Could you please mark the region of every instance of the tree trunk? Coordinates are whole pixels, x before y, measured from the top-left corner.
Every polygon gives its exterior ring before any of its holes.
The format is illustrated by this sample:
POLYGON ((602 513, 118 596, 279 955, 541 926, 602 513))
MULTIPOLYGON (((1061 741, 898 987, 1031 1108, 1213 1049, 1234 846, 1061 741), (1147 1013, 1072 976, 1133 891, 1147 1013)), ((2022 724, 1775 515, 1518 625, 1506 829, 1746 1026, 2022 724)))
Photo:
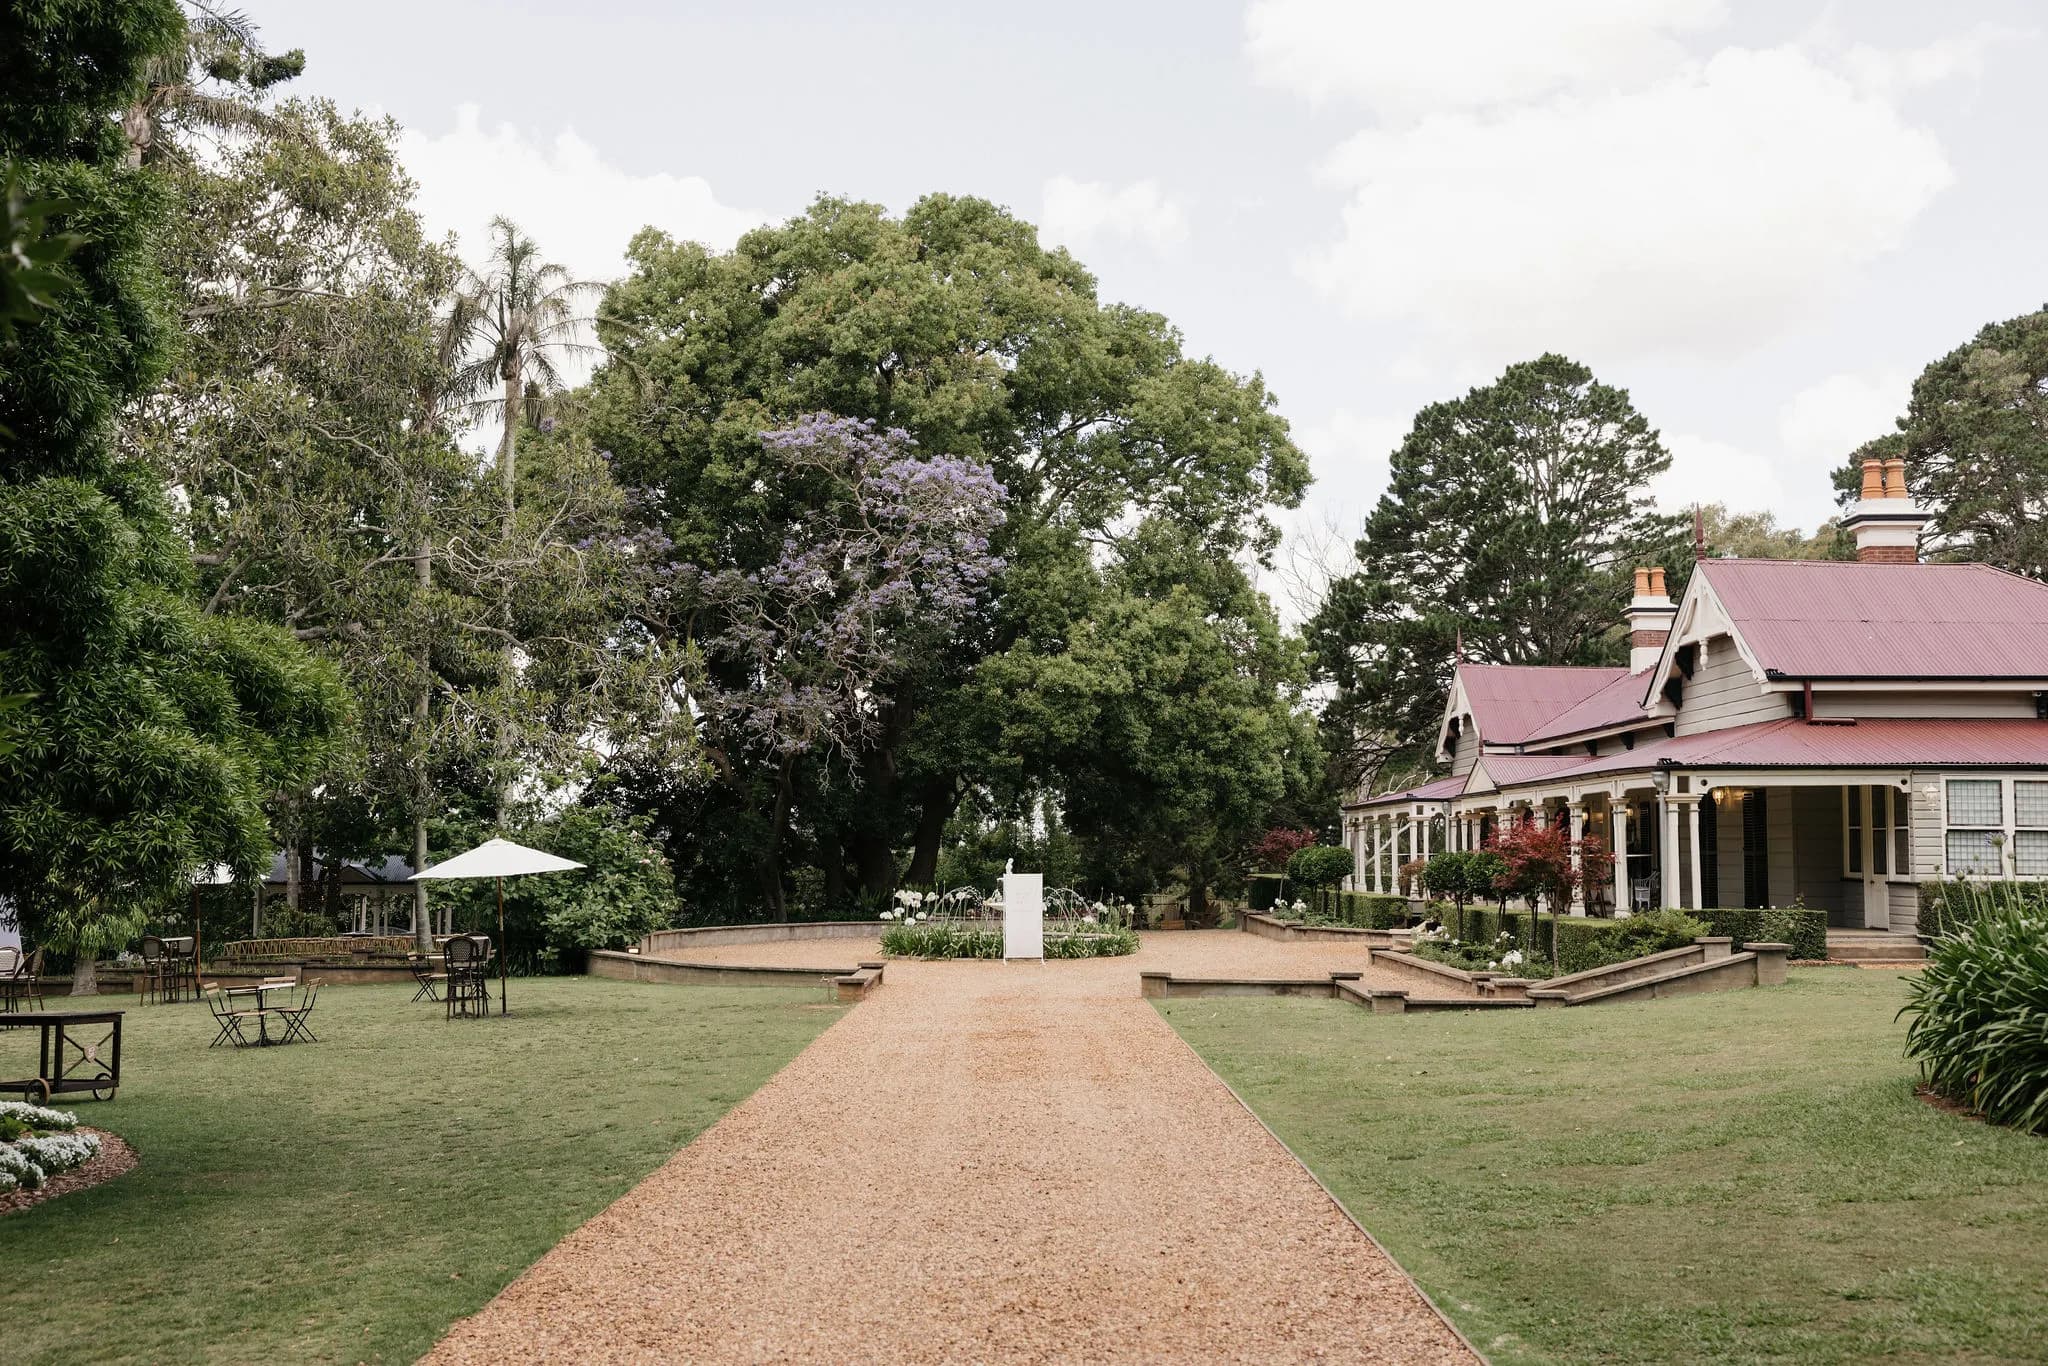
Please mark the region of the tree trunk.
POLYGON ((300 881, 303 868, 299 860, 296 839, 288 842, 283 852, 286 900, 288 905, 295 914, 299 908, 301 896, 300 881))
POLYGON ((782 844, 792 795, 791 766, 786 760, 779 772, 776 792, 772 804, 769 831, 756 866, 764 909, 775 922, 788 922, 788 907, 782 884, 782 844))
POLYGON ((823 878, 825 904, 836 911, 845 906, 847 899, 847 884, 845 854, 841 836, 837 830, 825 832, 819 842, 819 860, 823 878))
MULTIPOLYGON (((516 685, 516 662, 509 644, 514 624, 511 583, 508 577, 504 582, 500 607, 500 625, 508 637, 502 646, 500 710, 494 738, 498 764, 495 819, 498 834, 505 834, 511 782, 512 734, 511 701, 516 685)), ((521 395, 521 367, 516 352, 502 368, 504 415, 499 462, 502 503, 502 533, 500 553, 509 558, 515 525, 516 433, 521 395)))
POLYGON ((1208 912, 1208 885, 1206 880, 1191 879, 1188 888, 1186 920, 1190 926, 1196 928, 1206 928, 1208 912))
MULTIPOLYGON (((428 851, 426 816, 431 790, 427 760, 424 745, 431 728, 431 650, 424 642, 419 651, 420 684, 414 703, 414 740, 421 748, 415 758, 415 777, 412 861, 415 874, 426 866, 428 851)), ((412 929, 417 949, 423 953, 431 953, 433 944, 427 885, 416 880, 413 884, 413 912, 412 929)), ((430 533, 422 540, 416 563, 416 582, 422 602, 431 589, 433 541, 430 533)))
POLYGON ((81 948, 75 956, 70 993, 71 997, 94 996, 98 994, 98 986, 95 955, 81 948))
POLYGON ((945 828, 958 806, 962 793, 962 785, 949 774, 945 779, 927 784, 923 789, 919 819, 916 827, 912 857, 904 880, 911 885, 927 886, 936 884, 937 864, 945 828))

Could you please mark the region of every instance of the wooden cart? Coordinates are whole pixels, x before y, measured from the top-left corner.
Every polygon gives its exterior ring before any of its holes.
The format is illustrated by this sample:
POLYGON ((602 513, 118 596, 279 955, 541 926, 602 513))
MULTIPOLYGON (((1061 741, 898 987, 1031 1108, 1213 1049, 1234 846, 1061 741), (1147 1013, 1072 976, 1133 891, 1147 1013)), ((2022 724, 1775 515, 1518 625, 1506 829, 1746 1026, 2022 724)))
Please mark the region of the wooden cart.
POLYGON ((0 1079, 0 1092, 19 1092, 29 1101, 39 1103, 66 1093, 90 1093, 95 1099, 112 1100, 120 1082, 120 1058, 123 1010, 86 1012, 22 1012, 0 1016, 0 1033, 36 1026, 40 1031, 39 1065, 36 1075, 12 1080, 0 1079))

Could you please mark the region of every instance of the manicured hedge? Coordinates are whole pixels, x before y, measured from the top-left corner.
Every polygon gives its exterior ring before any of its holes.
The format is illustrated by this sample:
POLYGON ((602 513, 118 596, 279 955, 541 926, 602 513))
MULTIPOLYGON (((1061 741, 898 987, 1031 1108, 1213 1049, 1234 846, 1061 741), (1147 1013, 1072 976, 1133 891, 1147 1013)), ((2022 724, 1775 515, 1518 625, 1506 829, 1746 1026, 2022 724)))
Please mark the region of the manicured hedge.
POLYGON ((1284 881, 1284 874, 1261 873, 1249 876, 1247 880, 1247 898, 1249 909, 1256 912, 1270 911, 1279 899, 1284 881))
POLYGON ((1738 952, 1751 942, 1785 943, 1790 946, 1789 958, 1800 960, 1819 960, 1827 958, 1826 915, 1820 910, 1796 908, 1712 908, 1686 912, 1708 923, 1711 934, 1731 937, 1738 952))
POLYGON ((1380 929, 1398 928, 1409 924, 1415 917, 1408 899, 1396 895, 1338 891, 1324 891, 1316 895, 1313 905, 1327 922, 1349 927, 1380 929))
POLYGON ((1919 888, 1918 933, 1931 939, 1966 929, 1989 913, 2007 907, 2036 912, 2048 912, 2048 884, 2007 881, 1975 882, 1957 880, 1922 882, 1919 888))

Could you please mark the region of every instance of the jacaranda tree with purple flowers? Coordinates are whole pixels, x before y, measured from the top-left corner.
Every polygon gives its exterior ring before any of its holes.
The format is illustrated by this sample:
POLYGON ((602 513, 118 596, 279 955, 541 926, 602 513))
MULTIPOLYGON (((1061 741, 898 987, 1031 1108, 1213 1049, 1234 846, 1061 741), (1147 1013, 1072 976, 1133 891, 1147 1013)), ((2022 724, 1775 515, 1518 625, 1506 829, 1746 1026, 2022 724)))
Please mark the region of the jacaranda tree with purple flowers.
POLYGON ((784 525, 779 552, 762 568, 683 564, 676 569, 676 596, 691 621, 695 663, 687 687, 715 770, 729 786, 765 804, 757 863, 762 900, 770 914, 783 912, 782 848, 801 760, 860 754, 876 731, 899 674, 927 657, 984 608, 1002 561, 991 549, 991 536, 1002 522, 1004 490, 985 463, 921 451, 906 431, 819 412, 759 436, 765 456, 761 478, 803 511, 784 525))

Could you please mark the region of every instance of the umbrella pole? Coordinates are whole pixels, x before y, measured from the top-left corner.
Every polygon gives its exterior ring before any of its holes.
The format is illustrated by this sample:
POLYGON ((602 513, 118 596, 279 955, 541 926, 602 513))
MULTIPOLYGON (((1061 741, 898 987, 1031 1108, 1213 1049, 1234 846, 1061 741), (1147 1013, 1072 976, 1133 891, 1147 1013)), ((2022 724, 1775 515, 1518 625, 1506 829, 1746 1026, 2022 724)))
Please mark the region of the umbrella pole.
POLYGON ((501 985, 501 1018, 507 1013, 506 998, 507 975, 504 910, 502 876, 496 880, 497 898, 499 953, 501 985))

